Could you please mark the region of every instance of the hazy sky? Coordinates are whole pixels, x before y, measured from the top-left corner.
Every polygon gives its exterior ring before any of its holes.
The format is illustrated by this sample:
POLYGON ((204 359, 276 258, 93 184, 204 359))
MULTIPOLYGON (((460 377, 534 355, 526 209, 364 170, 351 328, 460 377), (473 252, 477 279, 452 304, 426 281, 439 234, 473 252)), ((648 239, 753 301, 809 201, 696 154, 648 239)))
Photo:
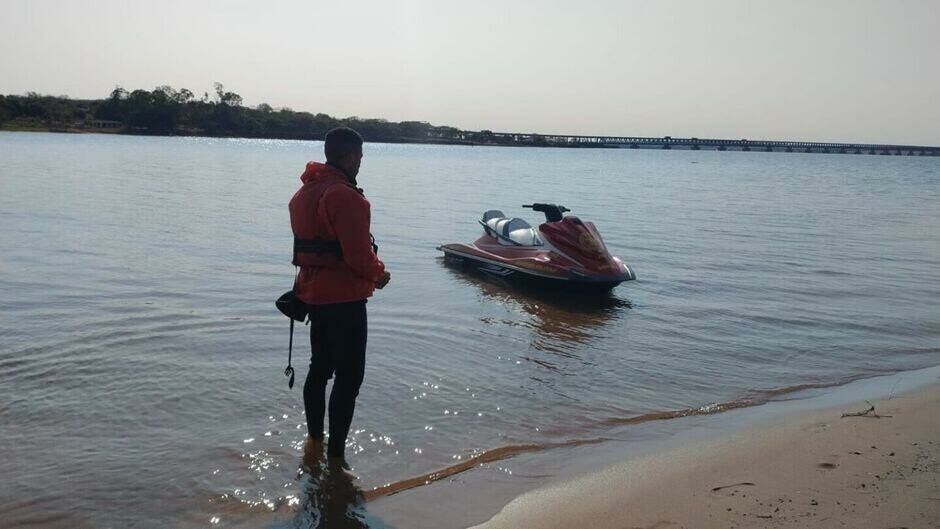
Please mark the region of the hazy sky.
POLYGON ((0 93, 40 92, 82 98, 105 97, 116 84, 131 89, 167 84, 203 94, 216 80, 243 96, 246 105, 262 103, 333 115, 422 120, 469 129, 554 133, 831 140, 940 145, 940 0, 841 1, 517 1, 328 1, 306 0, 225 1, 3 0, 0 22, 0 93))

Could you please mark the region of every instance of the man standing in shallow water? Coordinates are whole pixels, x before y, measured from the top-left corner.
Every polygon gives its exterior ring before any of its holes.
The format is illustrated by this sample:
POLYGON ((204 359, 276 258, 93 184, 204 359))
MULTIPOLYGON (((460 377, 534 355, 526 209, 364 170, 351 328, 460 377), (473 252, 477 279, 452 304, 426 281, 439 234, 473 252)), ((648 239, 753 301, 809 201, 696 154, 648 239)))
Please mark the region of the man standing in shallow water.
POLYGON ((370 233, 370 204, 356 182, 361 162, 363 139, 354 129, 342 127, 327 132, 324 147, 326 163, 309 162, 301 176, 302 186, 292 198, 289 205, 294 241, 294 265, 300 267, 294 290, 298 298, 309 306, 311 325, 311 363, 304 386, 304 402, 308 433, 306 450, 321 451, 324 437, 325 393, 327 381, 335 375, 328 408, 329 421, 328 464, 349 470, 343 454, 358 394, 364 376, 367 335, 366 299, 377 289, 385 288, 391 277, 378 257, 370 233))

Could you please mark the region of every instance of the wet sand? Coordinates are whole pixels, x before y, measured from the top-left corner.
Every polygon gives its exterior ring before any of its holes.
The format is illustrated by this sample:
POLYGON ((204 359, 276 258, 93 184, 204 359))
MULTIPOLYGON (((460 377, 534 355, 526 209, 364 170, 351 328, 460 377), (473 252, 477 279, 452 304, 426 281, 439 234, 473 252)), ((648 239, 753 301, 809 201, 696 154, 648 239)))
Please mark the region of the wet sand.
POLYGON ((669 451, 625 461, 596 473, 524 494, 507 505, 494 518, 476 527, 483 529, 531 527, 548 528, 586 527, 620 529, 645 528, 669 529, 688 528, 779 527, 940 528, 940 383, 924 389, 871 402, 876 410, 863 416, 841 416, 864 411, 870 406, 864 401, 819 411, 794 414, 769 425, 753 426, 737 433, 715 432, 709 439, 680 446, 669 451))

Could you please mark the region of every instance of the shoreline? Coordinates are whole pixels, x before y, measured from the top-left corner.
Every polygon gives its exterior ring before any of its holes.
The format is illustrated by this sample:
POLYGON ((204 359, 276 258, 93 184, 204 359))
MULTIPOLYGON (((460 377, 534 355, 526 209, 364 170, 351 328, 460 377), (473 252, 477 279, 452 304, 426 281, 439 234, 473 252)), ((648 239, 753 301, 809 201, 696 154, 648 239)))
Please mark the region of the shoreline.
MULTIPOLYGON (((838 388, 833 394, 809 398, 830 404, 822 409, 784 410, 731 430, 714 424, 706 435, 692 435, 654 453, 624 459, 586 474, 565 477, 516 497, 491 518, 473 528, 496 529, 515 527, 559 528, 585 524, 593 527, 619 529, 629 528, 826 527, 940 527, 940 383, 936 376, 940 368, 916 371, 932 377, 927 386, 899 388, 905 372, 884 379, 902 378, 885 394, 885 384, 862 384, 860 388, 838 388), (864 413, 868 408, 866 397, 874 406, 875 412, 864 413)), ((778 402, 775 407, 795 408, 787 402, 778 402)))
MULTIPOLYGON (((940 156, 940 147, 933 146, 853 144, 771 140, 732 140, 722 139, 674 138, 668 137, 658 138, 635 138, 636 142, 622 142, 623 138, 609 138, 616 141, 560 141, 544 142, 522 141, 484 141, 448 138, 400 138, 369 141, 365 143, 480 147, 494 147, 584 149, 707 151, 724 152, 757 152, 799 154, 827 154, 897 156, 940 156)), ((148 130, 128 131, 123 129, 35 126, 18 126, 0 125, 0 132, 35 132, 61 134, 98 134, 143 137, 160 137, 305 141, 323 141, 318 138, 297 138, 225 135, 152 133, 148 130)), ((582 138, 582 136, 572 136, 547 134, 536 136, 547 137, 582 138)), ((524 134, 497 133, 501 136, 528 136, 524 134)))
MULTIPOLYGON (((875 402, 878 412, 888 414, 878 402, 887 399, 892 405, 920 392, 936 390, 940 400, 940 370, 938 366, 854 380, 838 386, 812 387, 792 393, 778 395, 759 405, 733 409, 718 414, 692 415, 668 420, 624 425, 612 429, 601 444, 565 446, 537 452, 520 454, 506 460, 481 465, 477 469, 439 481, 431 486, 417 488, 368 502, 367 512, 392 527, 429 528, 450 528, 553 527, 551 519, 531 518, 531 512, 546 513, 555 505, 582 505, 587 497, 577 491, 605 480, 619 469, 648 461, 668 461, 676 456, 729 446, 739 437, 773 430, 781 425, 794 425, 821 415, 836 421, 843 412, 854 412, 866 409, 865 399, 875 402)), ((587 522, 597 526, 598 520, 566 519, 555 526, 564 527, 587 522)), ((618 529, 646 526, 624 524, 609 526, 618 529)), ((678 525, 661 527, 701 527, 697 522, 689 526, 678 525)), ((880 419, 857 418, 856 421, 876 421, 880 419)), ((670 476, 678 475, 674 470, 667 469, 670 476)), ((672 487, 672 483, 664 482, 665 489, 672 487)), ((615 487, 604 486, 602 492, 615 487)))
MULTIPOLYGON (((408 477, 363 491, 364 500, 369 502, 435 483, 488 464, 509 460, 525 454, 531 454, 537 457, 541 453, 586 445, 596 445, 611 441, 607 435, 599 434, 587 437, 571 437, 553 442, 513 444, 491 447, 458 463, 436 469, 424 474, 408 477)), ((724 402, 711 403, 696 407, 651 412, 627 416, 612 416, 599 423, 608 430, 699 416, 712 416, 747 408, 758 408, 766 404, 810 391, 834 391, 851 383, 878 377, 851 378, 831 383, 802 383, 794 386, 749 392, 736 399, 724 402)))

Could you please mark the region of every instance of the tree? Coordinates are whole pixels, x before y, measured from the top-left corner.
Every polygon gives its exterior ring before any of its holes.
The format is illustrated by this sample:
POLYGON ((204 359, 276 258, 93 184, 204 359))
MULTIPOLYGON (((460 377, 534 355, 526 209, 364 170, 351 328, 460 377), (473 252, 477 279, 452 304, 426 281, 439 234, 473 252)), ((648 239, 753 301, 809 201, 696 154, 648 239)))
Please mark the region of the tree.
POLYGON ((125 107, 124 102, 127 96, 127 92, 118 85, 110 94, 110 96, 99 104, 94 111, 95 117, 99 119, 118 121, 125 121, 125 107))
POLYGON ((217 102, 221 104, 236 107, 242 106, 242 97, 236 93, 224 90, 223 84, 215 81, 214 86, 217 98, 217 102))
POLYGON ((431 127, 428 122, 406 121, 400 123, 400 132, 402 136, 415 139, 421 139, 429 137, 431 127))
POLYGON ((143 132, 149 132, 165 134, 172 132, 176 129, 178 122, 180 107, 175 99, 176 91, 168 87, 159 87, 150 92, 143 90, 133 90, 124 102, 124 114, 127 124, 143 132))
POLYGON ((126 90, 117 84, 110 94, 109 99, 119 101, 127 98, 128 94, 126 90))
POLYGON ((154 93, 159 92, 163 94, 168 98, 176 101, 178 96, 178 92, 169 85, 162 85, 154 89, 154 93))
POLYGON ((193 92, 186 88, 181 88, 177 94, 176 101, 181 104, 186 104, 192 101, 194 97, 193 92))
POLYGON ((7 107, 7 99, 4 95, 0 95, 0 126, 5 122, 10 119, 11 114, 7 107))

